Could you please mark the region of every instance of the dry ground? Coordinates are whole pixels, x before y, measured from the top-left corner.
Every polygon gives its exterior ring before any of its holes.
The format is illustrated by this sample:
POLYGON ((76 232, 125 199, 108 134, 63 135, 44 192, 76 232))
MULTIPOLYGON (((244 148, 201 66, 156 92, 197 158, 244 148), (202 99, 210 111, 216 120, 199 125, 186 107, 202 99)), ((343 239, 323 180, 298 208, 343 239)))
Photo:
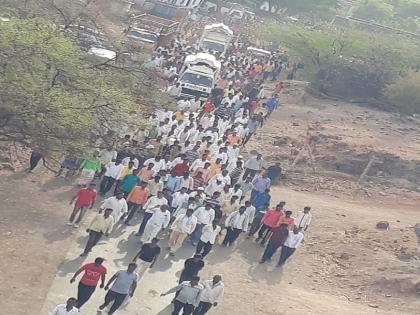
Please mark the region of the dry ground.
MULTIPOLYGON (((274 201, 286 200, 289 209, 296 211, 309 204, 313 208, 314 221, 306 235, 306 241, 282 271, 271 264, 259 265, 258 260, 263 249, 251 241, 240 240, 234 249, 217 248, 208 258, 203 275, 210 276, 216 272, 223 274, 226 287, 226 294, 221 304, 211 314, 349 314, 419 314, 420 303, 414 285, 420 281, 418 260, 419 254, 416 235, 410 227, 418 220, 419 195, 408 186, 414 183, 410 180, 394 182, 393 176, 375 171, 365 184, 358 185, 354 183, 361 169, 346 173, 340 169, 329 170, 328 163, 321 163, 325 156, 339 156, 340 151, 333 152, 334 147, 318 142, 315 157, 320 186, 318 191, 314 191, 315 177, 306 161, 298 165, 298 172, 290 171, 279 187, 273 191, 274 201), (384 231, 375 229, 376 222, 386 219, 390 224, 390 230, 384 231)), ((23 315, 29 312, 44 314, 56 303, 62 303, 66 297, 76 293, 76 286, 68 283, 70 276, 84 261, 77 257, 86 239, 84 233, 67 228, 65 223, 71 207, 67 204, 73 188, 62 180, 56 180, 41 168, 33 174, 2 174, 0 184, 0 248, 2 255, 0 262, 0 308, 4 314, 23 315)), ((389 152, 406 160, 417 160, 420 151, 417 131, 395 132, 384 131, 383 127, 394 130, 400 118, 348 104, 333 105, 330 101, 308 100, 304 106, 292 98, 287 98, 287 104, 277 111, 247 149, 257 148, 269 155, 269 159, 281 160, 286 168, 293 158, 292 148, 300 149, 299 143, 307 130, 307 125, 318 125, 314 131, 337 136, 350 150, 369 150, 389 152), (291 137, 286 144, 275 145, 275 137, 291 137), (354 116, 372 117, 353 123, 354 116)), ((164 256, 155 269, 148 273, 140 284, 135 298, 121 314, 163 315, 168 313, 169 298, 159 298, 159 293, 173 285, 184 258, 191 254, 192 249, 186 246, 175 261, 164 256)), ((105 256, 110 272, 123 268, 138 248, 137 240, 131 236, 135 228, 130 228, 119 236, 101 243, 89 257, 88 261, 98 254, 105 256)), ((96 308, 105 293, 98 291, 84 309, 84 314, 96 314, 96 308)))

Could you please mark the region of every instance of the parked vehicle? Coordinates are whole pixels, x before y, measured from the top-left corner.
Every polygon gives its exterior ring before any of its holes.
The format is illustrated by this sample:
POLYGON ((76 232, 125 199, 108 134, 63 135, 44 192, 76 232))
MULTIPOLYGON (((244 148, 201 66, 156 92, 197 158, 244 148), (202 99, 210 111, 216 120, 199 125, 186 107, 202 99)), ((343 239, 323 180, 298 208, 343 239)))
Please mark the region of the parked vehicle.
POLYGON ((229 27, 222 23, 216 23, 218 24, 213 24, 205 26, 203 32, 202 36, 200 40, 199 47, 203 50, 209 52, 214 52, 219 53, 224 56, 233 38, 233 31, 229 27))

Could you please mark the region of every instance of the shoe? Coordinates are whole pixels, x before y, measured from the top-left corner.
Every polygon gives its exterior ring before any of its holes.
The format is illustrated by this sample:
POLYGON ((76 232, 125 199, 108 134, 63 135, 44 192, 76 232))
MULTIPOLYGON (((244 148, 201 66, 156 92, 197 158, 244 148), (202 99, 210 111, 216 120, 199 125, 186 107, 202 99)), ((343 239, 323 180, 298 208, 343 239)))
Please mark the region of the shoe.
POLYGON ((173 257, 175 256, 175 253, 171 252, 169 252, 169 255, 173 257))
POLYGON ((77 224, 73 224, 73 228, 79 228, 79 225, 77 224))
POLYGON ((69 226, 73 226, 73 223, 71 222, 67 222, 66 225, 69 226))
POLYGON ((266 261, 262 260, 258 263, 262 264, 265 263, 265 262, 266 261))
POLYGON ((88 253, 82 252, 84 253, 80 254, 80 257, 84 257, 88 255, 88 253))

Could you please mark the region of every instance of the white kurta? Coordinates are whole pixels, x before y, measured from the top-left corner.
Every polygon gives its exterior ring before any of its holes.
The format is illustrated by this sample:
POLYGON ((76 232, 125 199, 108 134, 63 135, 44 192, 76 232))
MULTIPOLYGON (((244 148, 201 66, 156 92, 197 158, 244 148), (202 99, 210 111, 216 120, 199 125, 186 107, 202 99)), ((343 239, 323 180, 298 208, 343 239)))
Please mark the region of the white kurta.
POLYGON ((150 243, 153 238, 155 238, 162 228, 166 228, 168 225, 170 221, 170 213, 167 209, 164 213, 160 210, 157 210, 152 216, 146 224, 144 232, 140 240, 144 243, 150 243))

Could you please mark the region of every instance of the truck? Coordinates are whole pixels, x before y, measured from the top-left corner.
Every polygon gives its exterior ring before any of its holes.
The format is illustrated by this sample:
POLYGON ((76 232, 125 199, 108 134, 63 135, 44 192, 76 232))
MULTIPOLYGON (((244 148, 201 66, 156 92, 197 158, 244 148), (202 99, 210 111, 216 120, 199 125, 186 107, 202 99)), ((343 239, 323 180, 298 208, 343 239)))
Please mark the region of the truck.
POLYGON ((206 100, 209 96, 219 76, 221 68, 221 63, 215 56, 208 53, 198 53, 194 55, 188 55, 185 59, 183 67, 181 68, 179 81, 181 88, 181 97, 193 98, 198 96, 202 101, 206 100))
POLYGON ((210 51, 224 55, 226 52, 233 38, 233 31, 229 27, 222 23, 218 23, 205 26, 200 40, 199 45, 200 49, 210 52, 210 51))

